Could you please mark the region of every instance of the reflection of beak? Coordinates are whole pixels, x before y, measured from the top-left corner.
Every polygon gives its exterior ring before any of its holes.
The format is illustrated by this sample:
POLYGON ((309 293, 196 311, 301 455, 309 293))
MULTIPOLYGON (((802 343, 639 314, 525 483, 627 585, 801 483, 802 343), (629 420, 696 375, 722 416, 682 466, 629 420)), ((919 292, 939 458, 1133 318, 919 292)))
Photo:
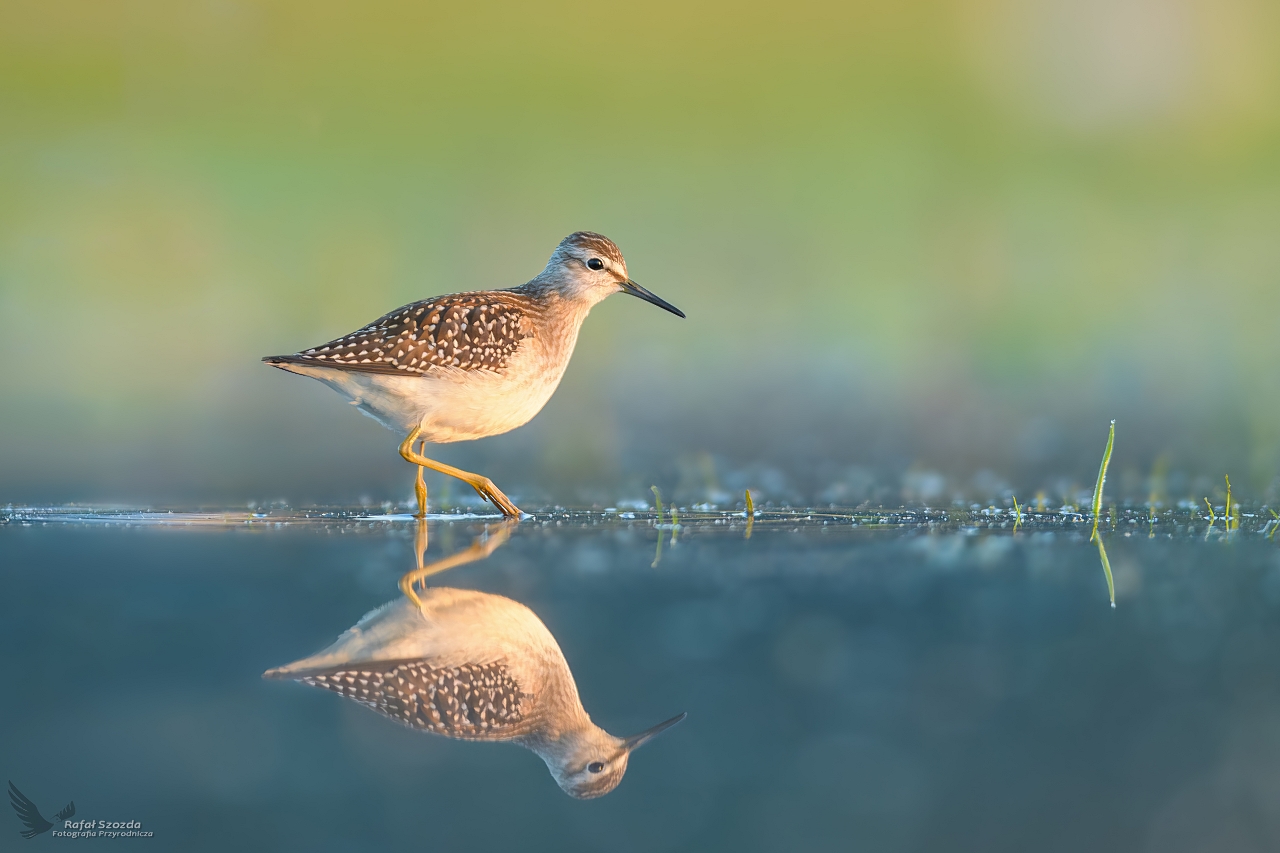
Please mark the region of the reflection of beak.
POLYGON ((686 712, 661 723, 643 732, 624 739, 623 744, 624 751, 628 752, 632 751, 683 720, 687 716, 686 712))
POLYGON ((634 281, 628 279, 620 284, 623 291, 651 303, 684 319, 685 314, 677 308, 654 294, 634 281))

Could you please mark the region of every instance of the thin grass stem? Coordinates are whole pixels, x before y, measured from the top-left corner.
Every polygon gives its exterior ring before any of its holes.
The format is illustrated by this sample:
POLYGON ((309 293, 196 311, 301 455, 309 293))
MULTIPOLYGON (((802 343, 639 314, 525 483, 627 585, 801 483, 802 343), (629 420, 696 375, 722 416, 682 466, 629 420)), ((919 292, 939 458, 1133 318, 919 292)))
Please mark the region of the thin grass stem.
POLYGON ((1225 511, 1225 524, 1227 532, 1238 529, 1239 523, 1239 516, 1238 511, 1235 515, 1234 524, 1233 521, 1232 489, 1228 475, 1224 475, 1227 491, 1225 511))
POLYGON ((1102 504, 1102 500, 1106 475, 1113 449, 1115 432, 1115 419, 1111 421, 1107 446, 1101 464, 1095 489, 1092 506, 1093 522, 1091 537, 1091 541, 1097 538, 1097 526, 1102 504))
POLYGON ((1113 576, 1108 557, 1101 537, 1095 539, 1108 587, 1110 603, 1113 610, 1116 606, 1115 589, 1113 576))
POLYGON ((662 553, 662 545, 663 535, 662 528, 663 506, 660 491, 656 485, 651 485, 651 491, 655 494, 656 510, 656 517, 655 526, 657 529, 657 542, 655 558, 651 564, 651 568, 656 568, 659 564, 662 553))

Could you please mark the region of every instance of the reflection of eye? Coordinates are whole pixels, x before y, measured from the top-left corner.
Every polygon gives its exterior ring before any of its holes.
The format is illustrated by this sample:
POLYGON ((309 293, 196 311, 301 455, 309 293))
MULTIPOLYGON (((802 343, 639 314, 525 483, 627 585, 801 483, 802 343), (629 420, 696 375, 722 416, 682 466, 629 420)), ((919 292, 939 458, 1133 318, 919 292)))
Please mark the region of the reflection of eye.
POLYGON ((603 262, 598 258, 592 258, 587 261, 587 267, 593 270, 601 270, 604 266, 603 262))
POLYGON ((587 767, 588 771, 594 774, 602 772, 604 768, 604 763, 597 761, 590 763, 587 767))

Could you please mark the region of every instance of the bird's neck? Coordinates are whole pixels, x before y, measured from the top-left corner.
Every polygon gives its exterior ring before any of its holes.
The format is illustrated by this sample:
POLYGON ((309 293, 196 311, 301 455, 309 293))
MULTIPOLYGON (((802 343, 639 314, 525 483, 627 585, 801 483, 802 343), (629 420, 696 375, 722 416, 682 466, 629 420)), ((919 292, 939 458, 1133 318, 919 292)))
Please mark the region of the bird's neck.
POLYGON ((594 724, 579 705, 577 714, 566 718, 552 717, 544 718, 536 730, 524 738, 522 744, 540 756, 549 766, 554 765, 558 766, 593 742, 610 736, 594 724))
POLYGON ((535 707, 536 723, 529 733, 524 745, 546 758, 565 753, 597 728, 583 706, 571 673, 558 648, 545 650, 535 665, 541 672, 535 707))
POLYGON ((561 305, 565 308, 571 307, 584 318, 591 308, 608 296, 611 291, 602 288, 591 283, 565 274, 561 271, 550 271, 544 270, 541 274, 515 290, 544 303, 561 305))
POLYGON ((571 354, 580 328, 596 302, 585 298, 572 291, 567 292, 554 284, 537 278, 513 290, 530 299, 542 317, 546 344, 566 359, 571 354))

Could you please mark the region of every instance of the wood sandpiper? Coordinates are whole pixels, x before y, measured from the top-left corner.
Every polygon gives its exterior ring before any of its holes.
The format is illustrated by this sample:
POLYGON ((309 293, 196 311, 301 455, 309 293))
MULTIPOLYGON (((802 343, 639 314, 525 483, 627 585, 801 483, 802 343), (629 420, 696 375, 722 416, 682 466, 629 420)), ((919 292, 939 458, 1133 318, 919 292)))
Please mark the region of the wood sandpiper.
MULTIPOLYGON (((472 741, 511 741, 538 753, 561 788, 576 799, 595 798, 614 790, 624 775, 632 751, 685 718, 683 713, 630 738, 615 737, 594 724, 582 706, 573 676, 556 640, 539 618, 524 605, 496 594, 440 587, 415 592, 412 586, 427 576, 488 555, 507 537, 509 526, 484 543, 406 575, 401 584, 407 595, 373 610, 322 652, 264 673, 264 678, 296 680, 340 694, 416 730, 472 741)), ((420 533, 420 554, 426 537, 420 533)))
POLYGON ((427 494, 421 471, 426 467, 462 480, 509 517, 519 517, 521 511, 487 478, 426 458, 425 443, 447 443, 499 435, 526 423, 541 410, 558 385, 574 349, 580 327, 593 306, 615 292, 629 293, 684 318, 681 311, 630 279, 621 251, 610 239, 592 232, 575 232, 559 243, 542 273, 515 288, 451 294, 405 305, 346 336, 295 354, 266 357, 263 361, 281 369, 318 379, 348 398, 360 411, 402 435, 400 456, 419 467, 415 486, 419 517, 425 517, 427 494))

